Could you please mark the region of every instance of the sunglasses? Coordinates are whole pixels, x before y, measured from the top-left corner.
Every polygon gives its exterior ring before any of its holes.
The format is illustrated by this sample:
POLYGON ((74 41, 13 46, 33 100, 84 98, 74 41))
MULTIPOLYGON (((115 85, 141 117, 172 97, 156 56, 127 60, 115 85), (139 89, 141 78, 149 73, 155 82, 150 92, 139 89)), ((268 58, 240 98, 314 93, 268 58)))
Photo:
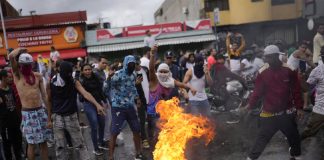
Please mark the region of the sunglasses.
POLYGON ((166 59, 172 59, 172 57, 166 57, 166 59))

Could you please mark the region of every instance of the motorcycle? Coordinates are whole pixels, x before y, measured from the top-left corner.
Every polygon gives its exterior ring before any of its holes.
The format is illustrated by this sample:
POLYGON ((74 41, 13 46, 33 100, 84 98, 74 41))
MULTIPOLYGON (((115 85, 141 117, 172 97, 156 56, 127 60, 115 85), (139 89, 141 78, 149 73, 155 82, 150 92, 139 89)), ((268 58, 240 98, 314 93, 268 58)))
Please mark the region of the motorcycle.
POLYGON ((235 80, 232 80, 227 82, 225 86, 221 86, 224 88, 220 88, 221 92, 217 92, 220 94, 210 94, 212 93, 207 94, 209 102, 211 106, 211 112, 218 112, 233 111, 240 107, 246 102, 248 97, 250 93, 244 90, 242 85, 239 81, 235 80))

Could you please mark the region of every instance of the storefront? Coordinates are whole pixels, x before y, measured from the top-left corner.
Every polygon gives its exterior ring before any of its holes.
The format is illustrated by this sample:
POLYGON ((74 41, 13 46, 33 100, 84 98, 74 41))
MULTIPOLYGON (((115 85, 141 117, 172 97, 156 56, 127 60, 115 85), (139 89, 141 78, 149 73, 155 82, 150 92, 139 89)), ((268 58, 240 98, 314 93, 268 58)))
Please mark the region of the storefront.
MULTIPOLYGON (((60 52, 61 58, 68 59, 86 56, 86 49, 83 48, 84 39, 84 30, 86 26, 85 20, 87 20, 86 11, 81 11, 77 12, 72 12, 51 14, 41 15, 36 15, 23 17, 19 17, 14 19, 6 19, 5 23, 7 34, 8 44, 8 48, 15 48, 20 47, 27 48, 36 61, 37 56, 41 54, 43 58, 49 58, 50 50, 51 46, 53 46, 60 52)), ((0 40, 0 65, 3 65, 5 62, 4 58, 7 54, 7 49, 6 51, 3 33, 1 33, 0 40)))
POLYGON ((112 59, 116 58, 120 58, 127 54, 142 54, 141 50, 144 46, 144 39, 146 30, 150 30, 153 35, 159 32, 162 27, 162 34, 157 37, 156 41, 159 48, 159 52, 162 53, 166 50, 172 50, 176 51, 180 49, 185 50, 190 49, 192 50, 205 48, 209 48, 216 38, 212 31, 210 21, 208 20, 198 20, 196 21, 191 21, 160 24, 145 26, 133 26, 121 28, 104 29, 94 30, 90 30, 86 31, 86 41, 87 51, 89 54, 89 56, 93 56, 102 55, 112 59), (196 48, 189 48, 193 46, 196 48))

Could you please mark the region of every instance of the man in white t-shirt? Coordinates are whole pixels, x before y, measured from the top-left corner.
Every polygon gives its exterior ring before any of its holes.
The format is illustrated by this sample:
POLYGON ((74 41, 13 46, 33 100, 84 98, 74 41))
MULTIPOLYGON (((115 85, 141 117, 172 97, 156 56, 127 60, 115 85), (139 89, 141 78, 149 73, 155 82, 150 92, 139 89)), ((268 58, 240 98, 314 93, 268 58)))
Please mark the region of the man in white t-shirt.
POLYGON ((60 59, 60 53, 56 50, 54 46, 51 46, 50 57, 50 59, 54 62, 55 62, 60 59))
POLYGON ((324 24, 321 24, 318 26, 317 33, 314 38, 313 41, 313 54, 314 52, 313 57, 313 63, 319 63, 320 57, 321 52, 320 54, 321 47, 323 47, 324 45, 324 24))
MULTIPOLYGON (((322 65, 317 66, 310 74, 308 78, 307 83, 311 85, 315 85, 316 89, 316 94, 315 103, 312 114, 306 128, 302 133, 301 135, 301 139, 305 139, 306 138, 314 135, 323 127, 324 123, 324 74, 324 64, 320 64, 322 65)), ((323 46, 320 51, 322 59, 324 58, 324 46, 323 46)))
POLYGON ((150 57, 150 52, 151 48, 149 47, 144 47, 143 50, 143 56, 144 57, 140 58, 140 65, 147 68, 148 70, 149 68, 149 57, 150 59, 149 55, 150 57))
POLYGON ((161 27, 159 32, 157 34, 153 35, 151 34, 150 30, 147 30, 146 33, 146 37, 144 39, 144 47, 148 47, 152 48, 156 43, 156 39, 162 32, 162 27, 161 27))

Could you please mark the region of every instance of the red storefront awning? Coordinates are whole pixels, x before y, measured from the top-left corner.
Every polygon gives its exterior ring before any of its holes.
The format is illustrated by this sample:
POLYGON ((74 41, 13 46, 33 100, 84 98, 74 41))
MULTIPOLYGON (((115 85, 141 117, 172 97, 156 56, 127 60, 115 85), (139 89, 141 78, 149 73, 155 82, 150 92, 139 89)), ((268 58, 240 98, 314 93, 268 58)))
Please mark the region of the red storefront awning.
MULTIPOLYGON (((86 50, 84 49, 72 49, 68 50, 59 50, 60 56, 63 59, 68 59, 80 57, 85 57, 86 55, 86 50)), ((49 60, 50 55, 50 51, 48 51, 46 52, 36 53, 32 53, 33 59, 36 60, 37 60, 38 55, 41 54, 43 58, 48 58, 49 60)))

